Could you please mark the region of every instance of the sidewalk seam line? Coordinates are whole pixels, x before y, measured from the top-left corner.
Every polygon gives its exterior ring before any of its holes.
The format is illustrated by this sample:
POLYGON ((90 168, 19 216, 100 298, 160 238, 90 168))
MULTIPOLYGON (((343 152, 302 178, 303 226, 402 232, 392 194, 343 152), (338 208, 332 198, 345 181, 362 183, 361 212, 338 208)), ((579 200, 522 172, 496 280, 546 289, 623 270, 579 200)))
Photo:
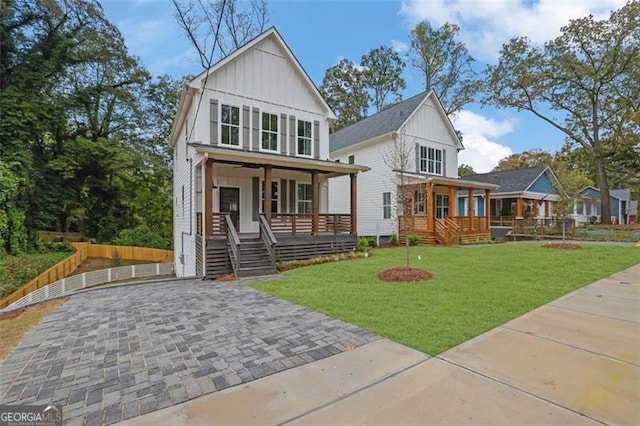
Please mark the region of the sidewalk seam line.
POLYGON ((624 363, 634 367, 639 367, 639 364, 634 363, 608 355, 604 354, 578 346, 573 345, 566 342, 561 341, 548 337, 530 333, 526 331, 520 330, 504 325, 503 324, 502 328, 536 338, 549 342, 554 343, 574 349, 591 354, 615 361, 624 363))
POLYGON ((432 359, 434 358, 428 355, 430 358, 423 359, 383 377, 373 382, 349 392, 329 401, 295 416, 278 423, 279 426, 284 425, 303 418, 308 415, 323 409, 334 404, 374 386, 382 382, 387 380, 432 359))
POLYGON ((554 304, 554 302, 551 302, 547 305, 552 307, 585 314, 588 314, 605 318, 610 319, 626 322, 634 324, 640 324, 640 321, 636 321, 632 320, 616 318, 611 316, 578 309, 554 304))
POLYGON ((514 390, 528 395, 534 398, 539 399, 553 405, 567 410, 601 424, 606 425, 607 423, 584 413, 550 400, 544 397, 527 390, 519 388, 512 384, 497 378, 457 363, 451 360, 445 358, 441 358, 439 355, 434 357, 435 358, 473 373, 505 386, 514 390))

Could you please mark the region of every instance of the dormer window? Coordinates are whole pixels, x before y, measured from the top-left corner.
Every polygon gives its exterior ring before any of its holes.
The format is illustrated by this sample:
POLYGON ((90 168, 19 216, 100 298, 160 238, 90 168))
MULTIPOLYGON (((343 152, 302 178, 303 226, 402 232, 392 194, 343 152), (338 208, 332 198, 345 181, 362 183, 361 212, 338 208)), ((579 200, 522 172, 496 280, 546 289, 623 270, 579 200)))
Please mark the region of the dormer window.
POLYGON ((278 115, 266 113, 262 112, 262 140, 261 147, 263 150, 276 151, 278 150, 278 115))
POLYGON ((239 146, 240 139, 239 135, 240 121, 239 107, 236 107, 223 104, 221 110, 221 144, 226 145, 239 146))

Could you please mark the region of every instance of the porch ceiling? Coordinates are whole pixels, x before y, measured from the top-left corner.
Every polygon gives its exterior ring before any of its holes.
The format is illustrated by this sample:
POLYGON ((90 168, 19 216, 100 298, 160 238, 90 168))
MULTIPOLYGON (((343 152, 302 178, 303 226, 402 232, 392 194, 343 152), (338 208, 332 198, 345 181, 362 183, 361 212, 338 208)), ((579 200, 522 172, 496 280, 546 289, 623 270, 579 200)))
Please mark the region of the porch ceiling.
POLYGON ((275 153, 270 153, 258 151, 252 151, 201 144, 191 143, 198 153, 206 154, 208 158, 220 163, 233 164, 256 168, 266 165, 270 165, 275 169, 279 169, 310 172, 314 170, 332 177, 351 174, 368 171, 370 167, 341 163, 325 160, 287 156, 275 153))

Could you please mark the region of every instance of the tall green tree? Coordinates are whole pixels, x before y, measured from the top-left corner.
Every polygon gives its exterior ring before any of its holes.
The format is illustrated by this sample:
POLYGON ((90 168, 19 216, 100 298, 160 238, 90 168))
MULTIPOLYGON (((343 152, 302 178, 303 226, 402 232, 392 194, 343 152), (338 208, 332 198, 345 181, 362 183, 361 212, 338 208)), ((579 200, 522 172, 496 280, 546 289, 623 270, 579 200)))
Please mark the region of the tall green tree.
POLYGON ((353 62, 347 59, 342 59, 339 63, 326 70, 321 86, 319 87, 319 91, 338 117, 336 121, 332 126, 333 131, 338 130, 353 123, 367 116, 369 105, 369 99, 366 88, 363 73, 357 68, 353 62))
POLYGON ((401 90, 406 88, 406 83, 401 75, 405 67, 405 64, 400 55, 388 46, 381 46, 371 50, 366 54, 362 56, 360 64, 362 68, 363 83, 369 92, 369 100, 378 112, 389 105, 388 97, 392 97, 391 103, 395 103, 402 100, 401 90))
POLYGON ((473 168, 472 166, 465 164, 461 164, 458 168, 458 176, 461 178, 474 175, 477 174, 473 168))
MULTIPOLYGON (((609 190, 609 175, 607 167, 626 135, 640 132, 640 126, 628 118, 640 110, 640 87, 638 80, 640 65, 640 2, 633 0, 620 9, 612 12, 608 19, 597 21, 591 16, 573 20, 562 29, 559 37, 546 43, 541 47, 535 46, 526 38, 515 38, 502 48, 498 64, 487 68, 486 94, 483 103, 502 107, 528 111, 565 134, 568 143, 573 147, 581 147, 591 154, 603 211, 610 211, 609 190)), ((610 223, 610 215, 602 214, 603 223, 610 223)))
POLYGON ((525 168, 550 165, 554 162, 554 156, 551 152, 534 149, 521 152, 522 153, 515 153, 501 159, 492 171, 500 171, 525 168))
POLYGON ((425 90, 435 90, 445 110, 448 115, 456 113, 464 106, 473 102, 481 86, 481 82, 477 74, 472 67, 474 60, 463 43, 457 39, 460 29, 456 24, 445 23, 441 28, 433 28, 428 21, 421 21, 410 33, 411 46, 410 51, 412 65, 423 73, 425 90))

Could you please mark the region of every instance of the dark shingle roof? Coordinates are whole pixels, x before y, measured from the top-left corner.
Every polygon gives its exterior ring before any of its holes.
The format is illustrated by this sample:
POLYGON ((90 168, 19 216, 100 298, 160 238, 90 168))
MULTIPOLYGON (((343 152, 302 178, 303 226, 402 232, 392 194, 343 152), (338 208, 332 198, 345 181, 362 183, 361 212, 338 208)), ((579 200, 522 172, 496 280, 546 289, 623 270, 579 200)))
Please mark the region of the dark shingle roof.
POLYGON ((614 189, 610 190, 610 195, 617 198, 621 200, 627 200, 627 201, 631 199, 631 196, 630 189, 614 189))
POLYGON ((545 166, 538 166, 529 168, 517 169, 473 175, 464 177, 464 179, 483 183, 491 183, 501 186, 492 192, 495 194, 503 193, 522 192, 526 190, 546 168, 545 166))
POLYGON ((406 100, 382 110, 377 113, 359 121, 330 135, 330 151, 332 152, 378 136, 386 134, 399 129, 408 117, 420 104, 424 99, 428 92, 425 91, 406 100))

